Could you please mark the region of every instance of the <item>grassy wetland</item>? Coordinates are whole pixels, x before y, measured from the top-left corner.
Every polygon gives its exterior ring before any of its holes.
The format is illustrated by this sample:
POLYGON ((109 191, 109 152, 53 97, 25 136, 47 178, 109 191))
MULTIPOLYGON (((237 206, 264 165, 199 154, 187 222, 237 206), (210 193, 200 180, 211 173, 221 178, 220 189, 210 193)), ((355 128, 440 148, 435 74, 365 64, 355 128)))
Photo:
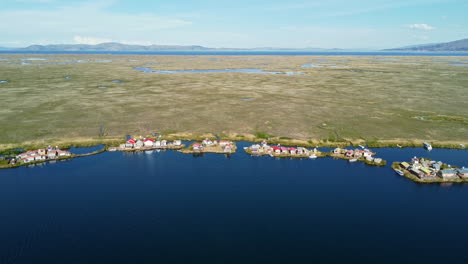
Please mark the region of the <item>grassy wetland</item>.
POLYGON ((7 149, 18 145, 60 142, 113 142, 127 135, 148 135, 154 132, 185 138, 203 138, 208 134, 236 140, 259 140, 266 137, 279 142, 305 143, 302 145, 329 144, 366 143, 371 146, 418 145, 424 141, 430 141, 435 146, 457 146, 462 143, 468 146, 468 66, 452 65, 456 61, 464 61, 467 57, 388 56, 188 56, 124 55, 84 55, 0 54, 0 149, 7 149), (281 74, 228 72, 218 73, 151 73, 134 70, 135 66, 164 71, 232 69, 254 68, 281 74), (44 60, 28 60, 28 58, 39 58, 44 60), (301 67, 307 64, 312 67, 301 67))

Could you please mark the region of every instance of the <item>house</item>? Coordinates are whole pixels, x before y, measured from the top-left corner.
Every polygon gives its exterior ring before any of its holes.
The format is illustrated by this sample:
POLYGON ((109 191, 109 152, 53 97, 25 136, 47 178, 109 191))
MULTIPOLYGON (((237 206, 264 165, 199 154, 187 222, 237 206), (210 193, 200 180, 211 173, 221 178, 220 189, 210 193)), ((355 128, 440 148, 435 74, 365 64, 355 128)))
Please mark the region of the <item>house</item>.
POLYGON ((413 174, 419 178, 425 177, 424 176, 424 175, 420 170, 415 168, 411 168, 409 171, 413 174))
POLYGON ((181 146, 182 142, 181 144, 181 140, 174 140, 173 143, 174 146, 181 146))
POLYGON ((143 147, 144 144, 142 140, 137 140, 135 144, 134 143, 135 148, 139 148, 143 147))
POLYGON ((228 145, 225 145, 223 149, 224 149, 224 152, 231 152, 232 150, 232 146, 230 144, 226 144, 228 145))
POLYGON ((459 169, 458 172, 458 176, 465 179, 468 178, 468 169, 466 168, 461 168, 463 169, 459 169))
POLYGON ((205 146, 210 146, 215 144, 209 139, 207 137, 206 139, 202 141, 202 145, 205 146))
POLYGON ((126 141, 126 147, 129 148, 133 148, 135 143, 136 143, 136 140, 134 139, 130 139, 126 141))
POLYGON ((441 178, 444 179, 453 179, 457 177, 457 173, 456 170, 452 169, 446 169, 444 170, 440 170, 437 175, 441 178))
POLYGON ((155 141, 153 145, 155 146, 153 147, 161 147, 161 141, 157 140, 158 141, 155 141))
POLYGON ((250 148, 251 152, 254 153, 258 153, 260 148, 260 145, 256 144, 257 145, 252 145, 250 148))
POLYGON ((364 151, 362 155, 367 158, 367 157, 371 157, 372 156, 372 152, 368 151, 364 151))
POLYGON ((424 167, 419 170, 422 172, 427 178, 427 176, 431 176, 431 172, 432 173, 428 168, 424 167))
POLYGON ((361 158, 363 155, 364 151, 360 150, 355 150, 354 153, 354 158, 360 159, 358 158, 361 158))
POLYGON ((279 147, 272 147, 273 151, 277 154, 280 154, 281 152, 281 148, 279 147))
POLYGON ((432 164, 432 167, 437 171, 439 171, 441 168, 443 164, 441 161, 439 161, 437 162, 432 164))
POLYGON ((280 147, 281 151, 281 154, 288 154, 288 148, 286 147, 280 147))
POLYGON ((375 158, 374 161, 374 163, 379 164, 383 161, 382 160, 381 158, 375 158))
POLYGON ((333 154, 340 154, 341 153, 341 149, 340 148, 336 148, 333 150, 333 154))
POLYGON ((67 151, 59 150, 57 150, 57 155, 60 157, 71 156, 71 153, 67 151))
POLYGON ((400 167, 402 167, 404 169, 408 169, 410 166, 410 164, 406 162, 402 162, 401 164, 400 162, 400 167))
POLYGON ((35 158, 34 156, 28 156, 22 159, 23 161, 23 162, 27 163, 32 162, 36 159, 35 158))
POLYGON ((374 161, 374 158, 372 156, 368 156, 364 158, 368 161, 374 161))
POLYGON ((225 145, 230 145, 233 143, 230 141, 224 140, 220 140, 222 141, 219 141, 219 145, 222 147, 227 146, 225 145))
POLYGON ((144 140, 144 146, 147 147, 153 147, 154 145, 155 140, 151 139, 148 139, 144 140))
POLYGON ((47 156, 48 159, 54 159, 58 156, 57 151, 53 150, 52 151, 48 151, 47 156))
POLYGON ((347 156, 345 157, 352 157, 354 153, 354 151, 352 150, 347 150, 345 155, 347 156))
POLYGON ((195 151, 201 151, 202 149, 202 147, 200 143, 194 143, 192 146, 192 150, 195 151))
POLYGON ((296 148, 292 147, 291 148, 290 146, 289 151, 291 155, 296 155, 297 153, 297 152, 296 148))
POLYGON ((37 153, 40 155, 46 155, 46 150, 44 149, 38 149, 37 153))
POLYGON ((120 143, 119 148, 123 149, 126 148, 126 144, 121 144, 120 143))
POLYGON ((305 149, 301 147, 298 147, 296 153, 298 155, 303 155, 305 153, 305 149))
POLYGON ((162 147, 166 147, 167 145, 167 140, 161 140, 161 145, 162 147))

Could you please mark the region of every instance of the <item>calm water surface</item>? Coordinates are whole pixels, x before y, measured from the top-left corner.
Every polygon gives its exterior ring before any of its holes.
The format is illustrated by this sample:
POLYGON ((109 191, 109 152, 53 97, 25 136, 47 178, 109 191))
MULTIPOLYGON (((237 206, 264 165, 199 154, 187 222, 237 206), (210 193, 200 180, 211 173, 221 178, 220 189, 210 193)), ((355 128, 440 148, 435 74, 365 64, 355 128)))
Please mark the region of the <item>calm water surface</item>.
MULTIPOLYGON (((388 168, 379 168, 328 158, 313 160, 278 159, 267 157, 251 157, 240 151, 229 158, 222 155, 211 154, 195 157, 172 151, 146 153, 107 152, 99 155, 31 168, 24 167, 0 171, 0 263, 282 263, 468 263, 468 208, 468 185, 455 185, 449 186, 417 184, 399 176, 388 168)), ((439 159, 458 165, 468 165, 468 151, 436 149, 429 152, 422 149, 375 149, 379 155, 388 161, 408 159, 415 155, 439 159)), ((247 144, 240 142, 240 149, 247 144)))

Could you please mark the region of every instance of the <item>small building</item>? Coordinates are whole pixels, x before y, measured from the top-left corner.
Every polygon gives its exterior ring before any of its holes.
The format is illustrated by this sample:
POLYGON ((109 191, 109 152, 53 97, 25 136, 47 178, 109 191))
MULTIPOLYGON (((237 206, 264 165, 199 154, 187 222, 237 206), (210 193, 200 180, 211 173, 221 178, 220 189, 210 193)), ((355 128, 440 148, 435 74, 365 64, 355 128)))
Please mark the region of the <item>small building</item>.
POLYGON ((174 146, 181 146, 182 143, 181 140, 174 140, 173 143, 174 146))
POLYGON ((289 152, 287 147, 280 147, 281 151, 281 154, 288 154, 289 152))
POLYGON ((225 145, 230 145, 233 143, 230 141, 224 140, 220 140, 222 141, 219 141, 219 145, 222 147, 227 146, 225 145))
POLYGON ((352 157, 354 153, 354 151, 352 150, 347 150, 345 156, 348 157, 352 157))
POLYGON ((298 154, 296 155, 301 155, 305 154, 305 149, 302 147, 298 147, 296 153, 298 154))
POLYGON ((381 158, 374 158, 373 162, 374 160, 374 163, 379 164, 383 161, 382 160, 381 158))
POLYGON ((410 166, 410 164, 406 162, 402 162, 400 163, 400 167, 402 167, 404 169, 408 169, 410 166))
POLYGON ((154 142, 154 147, 161 147, 161 141, 158 140, 154 142))
POLYGON ((167 140, 161 140, 161 147, 166 147, 167 145, 167 140))
POLYGON ((277 154, 280 154, 281 152, 281 148, 279 147, 272 147, 273 151, 277 154))
POLYGON ((432 167, 437 171, 439 171, 441 168, 443 164, 441 161, 439 161, 437 162, 432 164, 432 167))
POLYGON ((223 151, 227 153, 227 152, 231 152, 232 151, 232 147, 231 144, 228 144, 223 147, 223 151))
POLYGON ((339 148, 335 148, 333 151, 334 154, 341 154, 341 149, 339 148))
POLYGON ((444 179, 453 179, 457 177, 457 173, 456 170, 452 169, 446 169, 444 170, 440 170, 437 175, 441 178, 444 179))
POLYGON ((420 170, 415 168, 411 168, 409 171, 414 175, 418 177, 419 178, 423 178, 424 176, 424 175, 420 170))
POLYGON ((419 170, 422 172, 427 178, 427 176, 431 176, 432 173, 428 168, 424 167, 419 170))
POLYGON ((374 159, 372 156, 368 156, 364 158, 366 159, 366 160, 371 162, 375 160, 374 159))
POLYGON ((22 159, 22 161, 26 163, 32 162, 35 161, 35 157, 33 156, 28 156, 22 159))
POLYGON ((120 143, 119 148, 123 149, 126 148, 126 144, 121 144, 120 143))
POLYGON ((126 141, 126 147, 129 148, 133 148, 135 143, 138 142, 134 139, 130 139, 126 141))
POLYGON ((297 153, 297 152, 296 148, 292 147, 291 148, 290 146, 289 151, 291 155, 296 155, 297 153))
POLYGON ((154 145, 155 140, 151 139, 148 139, 144 140, 144 146, 147 147, 153 147, 154 145))
POLYGON ((213 141, 209 140, 211 139, 206 138, 206 139, 202 141, 202 145, 205 146, 210 146, 214 145, 213 141))
POLYGON ((134 143, 135 148, 139 148, 143 147, 144 144, 142 140, 137 140, 135 144, 134 143))
POLYGON ((48 150, 47 157, 49 159, 54 159, 58 156, 57 151, 53 150, 49 151, 48 150))
POLYGON ((57 150, 57 155, 60 157, 71 156, 71 153, 67 151, 59 150, 57 150))
POLYGON ((468 178, 468 169, 466 168, 461 168, 463 169, 459 169, 458 172, 458 176, 465 179, 468 178))
POLYGON ((38 149, 37 153, 40 155, 46 155, 46 150, 44 149, 38 149))
POLYGON ((201 151, 202 149, 202 147, 200 143, 194 143, 192 146, 192 150, 195 151, 201 151))

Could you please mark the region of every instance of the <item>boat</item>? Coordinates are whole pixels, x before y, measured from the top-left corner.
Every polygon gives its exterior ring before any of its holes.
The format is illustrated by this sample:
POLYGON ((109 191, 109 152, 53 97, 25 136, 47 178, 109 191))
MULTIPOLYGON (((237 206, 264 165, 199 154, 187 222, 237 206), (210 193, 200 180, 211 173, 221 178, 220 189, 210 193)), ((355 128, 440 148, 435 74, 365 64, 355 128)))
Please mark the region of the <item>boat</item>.
POLYGON ((360 148, 364 149, 365 147, 363 145, 359 145, 360 148))
POLYGON ((318 157, 314 154, 313 154, 308 157, 311 159, 315 159, 318 157))
POLYGON ((273 157, 275 156, 271 153, 269 153, 270 158, 271 157, 273 157))
POLYGON ((464 144, 460 144, 461 149, 462 148, 465 148, 465 145, 464 144))
POLYGON ((401 176, 403 176, 404 175, 403 171, 402 171, 398 169, 394 169, 395 172, 401 176))
POLYGON ((349 162, 356 162, 358 160, 356 159, 350 159, 349 162))
POLYGON ((432 147, 431 144, 430 144, 426 142, 423 143, 424 147, 425 148, 430 151, 431 149, 432 151, 432 147))

